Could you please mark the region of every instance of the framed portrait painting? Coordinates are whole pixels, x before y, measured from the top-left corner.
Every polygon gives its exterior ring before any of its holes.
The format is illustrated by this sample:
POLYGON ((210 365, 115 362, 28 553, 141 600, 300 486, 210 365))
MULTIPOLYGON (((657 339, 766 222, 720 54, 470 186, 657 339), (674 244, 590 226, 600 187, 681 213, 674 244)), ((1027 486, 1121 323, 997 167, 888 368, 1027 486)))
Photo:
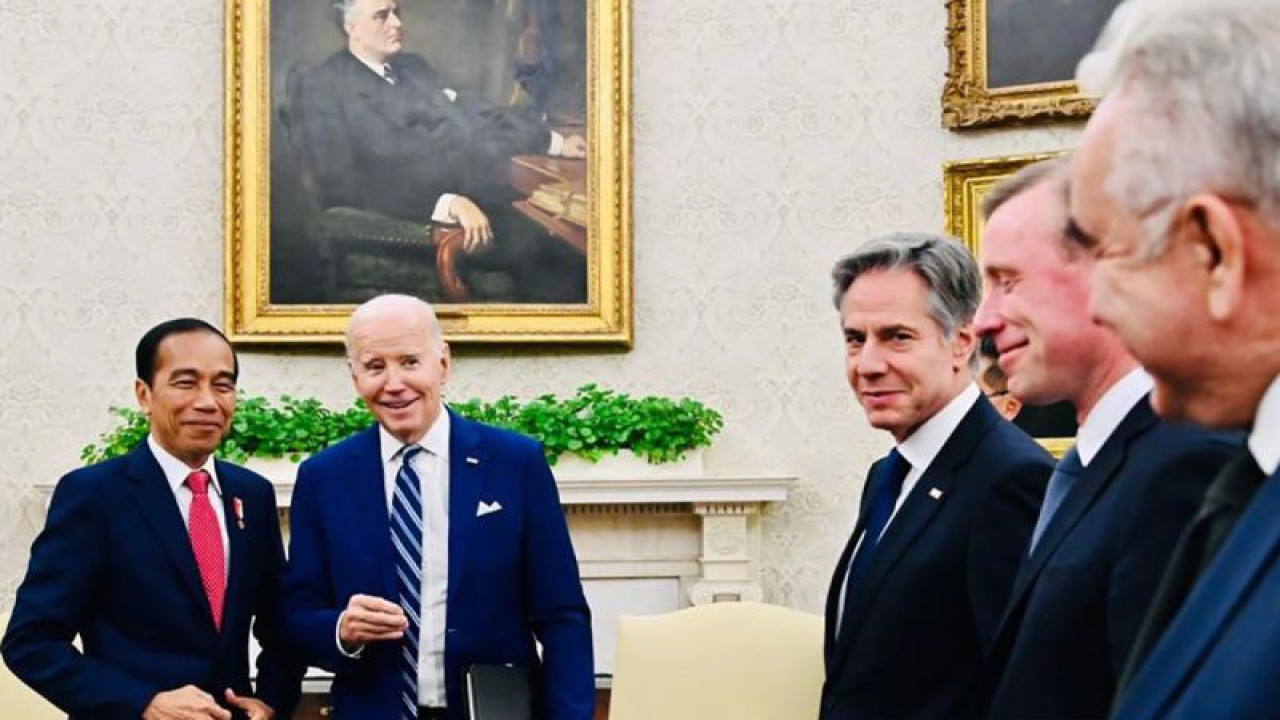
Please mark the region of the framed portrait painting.
POLYGON ((322 0, 226 0, 225 323, 233 341, 253 343, 320 343, 340 341, 350 310, 365 300, 388 291, 416 295, 434 304, 449 341, 492 343, 587 343, 629 346, 632 338, 631 146, 630 141, 630 9, 628 0, 322 0))
POLYGON ((1120 0, 948 0, 947 46, 949 53, 949 68, 942 99, 944 128, 964 128, 1047 119, 1085 118, 1096 107, 1096 99, 1082 94, 1074 80, 1076 65, 1092 47, 1120 0))
MULTIPOLYGON (((1066 155, 1067 151, 947 162, 943 167, 945 231, 958 239, 980 260, 982 256, 982 236, 984 229, 984 220, 981 210, 984 199, 1000 181, 1017 173, 1021 168, 1036 162, 1066 155)), ((1038 407, 1023 405, 1012 421, 1035 438, 1057 458, 1073 445, 1077 428, 1074 408, 1068 403, 1056 403, 1052 405, 1038 407)))

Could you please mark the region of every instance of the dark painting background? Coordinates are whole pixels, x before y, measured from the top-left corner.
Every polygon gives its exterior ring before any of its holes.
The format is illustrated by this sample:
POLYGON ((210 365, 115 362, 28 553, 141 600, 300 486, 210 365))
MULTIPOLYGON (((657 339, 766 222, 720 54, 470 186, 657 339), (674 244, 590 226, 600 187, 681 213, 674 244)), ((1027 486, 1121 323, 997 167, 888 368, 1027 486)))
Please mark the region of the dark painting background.
POLYGON ((987 0, 987 87, 994 88, 1072 80, 1079 61, 1091 48, 1119 0, 987 0))

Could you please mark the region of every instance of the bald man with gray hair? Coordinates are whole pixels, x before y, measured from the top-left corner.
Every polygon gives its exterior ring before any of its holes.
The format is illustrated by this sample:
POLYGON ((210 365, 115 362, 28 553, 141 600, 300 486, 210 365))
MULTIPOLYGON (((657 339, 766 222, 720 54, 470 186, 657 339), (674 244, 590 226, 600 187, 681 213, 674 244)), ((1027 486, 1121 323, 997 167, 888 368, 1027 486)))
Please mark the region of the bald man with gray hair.
POLYGON ((1153 407, 1164 418, 1248 432, 1247 443, 1214 479, 1173 556, 1131 656, 1113 712, 1116 717, 1256 718, 1280 716, 1280 520, 1280 254, 1280 19, 1279 0, 1139 0, 1120 7, 1096 49, 1080 66, 1081 83, 1105 96, 1087 127, 1073 168, 1069 234, 1095 257, 1089 306, 1096 320, 1112 328, 1154 378, 1153 407))
POLYGON ((513 665, 527 670, 535 718, 590 720, 594 712, 594 678, 590 618, 557 489, 541 447, 531 438, 464 419, 442 403, 453 360, 432 307, 418 298, 384 294, 355 309, 346 334, 347 361, 356 390, 378 421, 374 426, 311 457, 300 468, 292 502, 290 554, 284 582, 284 630, 311 664, 334 671, 333 702, 338 717, 463 720, 464 674, 472 665, 513 665))

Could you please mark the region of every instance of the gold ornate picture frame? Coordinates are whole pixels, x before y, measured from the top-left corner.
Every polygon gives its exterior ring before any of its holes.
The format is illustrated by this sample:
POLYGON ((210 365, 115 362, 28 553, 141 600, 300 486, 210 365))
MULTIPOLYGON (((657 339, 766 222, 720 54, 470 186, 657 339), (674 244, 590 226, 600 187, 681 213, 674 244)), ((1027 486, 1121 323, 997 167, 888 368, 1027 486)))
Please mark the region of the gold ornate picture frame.
POLYGON ((1036 0, 947 0, 948 20, 946 43, 949 51, 949 67, 942 97, 942 126, 953 129, 1056 119, 1086 118, 1096 106, 1096 99, 1082 94, 1074 79, 1075 66, 1091 46, 1119 0, 1079 0, 1067 3, 1047 3, 1036 0))
MULTIPOLYGON (((448 341, 471 343, 573 343, 630 347, 633 333, 632 169, 630 95, 630 0, 515 0, 493 6, 508 35, 511 54, 528 63, 531 47, 545 51, 570 38, 580 69, 561 97, 574 98, 584 118, 530 114, 563 136, 580 135, 586 140, 586 160, 537 155, 511 157, 509 181, 518 198, 495 212, 518 212, 538 225, 586 276, 582 297, 564 302, 504 298, 502 272, 488 274, 497 299, 480 298, 474 280, 459 275, 454 264, 463 249, 462 233, 434 223, 382 217, 370 219, 363 209, 316 207, 292 226, 282 220, 284 209, 302 203, 286 193, 293 168, 282 161, 294 141, 295 67, 316 67, 317 43, 330 56, 346 48, 341 19, 335 23, 330 2, 301 3, 272 0, 225 0, 225 324, 228 337, 241 344, 339 343, 351 310, 365 297, 385 291, 411 292, 434 302, 448 341), (333 247, 348 248, 374 256, 362 266, 364 286, 337 275, 333 247), (430 292, 403 289, 418 276, 430 277, 430 292), (284 244, 285 231, 293 227, 307 241, 284 244), (279 56, 284 46, 313 63, 279 56), (378 288, 393 277, 402 287, 378 288)), ((457 28, 431 27, 439 0, 398 0, 405 27, 405 52, 435 48, 410 34, 410 23, 454 35, 462 57, 491 57, 482 51, 495 46, 492 37, 456 40, 457 28)), ((525 87, 509 72, 503 76, 518 95, 525 87)), ((573 65, 558 58, 560 72, 573 65)), ((313 185, 294 181, 293 190, 313 185)))
MULTIPOLYGON (((959 239, 980 261, 982 253, 981 240, 985 225, 981 210, 983 201, 995 185, 1016 173, 1022 168, 1033 163, 1069 154, 1069 150, 1043 153, 946 162, 943 166, 945 232, 959 239)), ((1036 440, 1057 458, 1075 443, 1074 437, 1056 435, 1050 436, 1036 436, 1036 440)), ((1055 412, 1048 420, 1058 424, 1074 423, 1074 418, 1058 418, 1055 412)))

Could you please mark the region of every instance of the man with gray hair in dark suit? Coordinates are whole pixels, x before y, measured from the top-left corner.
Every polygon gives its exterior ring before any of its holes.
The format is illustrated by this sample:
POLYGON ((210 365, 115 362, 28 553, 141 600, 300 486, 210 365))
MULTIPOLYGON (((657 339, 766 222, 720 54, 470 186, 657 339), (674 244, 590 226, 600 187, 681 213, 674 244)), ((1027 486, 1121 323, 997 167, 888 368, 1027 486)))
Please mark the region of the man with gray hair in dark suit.
POLYGON ((974 717, 979 708, 982 665, 1030 533, 1052 464, 1050 456, 1027 435, 1000 417, 972 380, 977 340, 971 323, 979 301, 979 277, 972 255, 954 239, 923 233, 893 233, 870 240, 834 267, 835 299, 845 338, 847 378, 871 426, 891 434, 895 449, 871 467, 854 530, 833 574, 826 610, 825 667, 820 717, 825 720, 883 717, 974 717))

